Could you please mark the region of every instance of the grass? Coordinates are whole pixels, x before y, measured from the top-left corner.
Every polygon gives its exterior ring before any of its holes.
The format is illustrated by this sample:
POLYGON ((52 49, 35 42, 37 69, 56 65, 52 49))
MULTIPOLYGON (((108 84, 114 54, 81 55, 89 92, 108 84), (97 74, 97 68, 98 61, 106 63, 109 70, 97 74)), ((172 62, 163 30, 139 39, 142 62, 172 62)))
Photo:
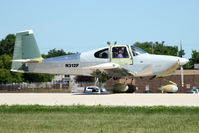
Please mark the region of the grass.
POLYGON ((86 132, 113 133, 129 133, 133 132, 138 133, 170 133, 168 132, 177 133, 199 133, 199 107, 167 107, 163 106, 143 107, 123 107, 97 106, 51 106, 29 105, 18 105, 12 106, 2 105, 0 108, 0 133, 20 133, 24 132, 33 133, 50 133, 48 132, 57 133, 77 133, 86 132))

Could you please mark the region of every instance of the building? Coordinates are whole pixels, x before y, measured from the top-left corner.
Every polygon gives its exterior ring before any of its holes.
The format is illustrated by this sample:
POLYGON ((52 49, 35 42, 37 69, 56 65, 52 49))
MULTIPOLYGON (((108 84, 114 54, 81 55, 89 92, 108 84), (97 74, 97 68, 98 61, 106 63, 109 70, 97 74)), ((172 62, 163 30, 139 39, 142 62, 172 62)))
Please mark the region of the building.
MULTIPOLYGON (((174 74, 170 76, 164 78, 166 78, 166 79, 176 83, 178 86, 178 91, 179 93, 183 93, 187 91, 191 91, 193 87, 195 87, 199 88, 199 70, 184 70, 184 87, 182 87, 181 76, 181 72, 180 70, 176 70, 174 74)), ((135 85, 140 89, 137 92, 143 93, 144 92, 146 88, 148 88, 154 92, 158 92, 159 90, 157 89, 161 87, 161 86, 169 84, 169 83, 159 78, 149 79, 152 77, 145 77, 141 78, 135 78, 135 85)))
POLYGON ((74 80, 75 76, 69 75, 55 75, 53 79, 52 78, 52 83, 54 88, 65 89, 69 88, 70 85, 73 85, 71 84, 74 80))

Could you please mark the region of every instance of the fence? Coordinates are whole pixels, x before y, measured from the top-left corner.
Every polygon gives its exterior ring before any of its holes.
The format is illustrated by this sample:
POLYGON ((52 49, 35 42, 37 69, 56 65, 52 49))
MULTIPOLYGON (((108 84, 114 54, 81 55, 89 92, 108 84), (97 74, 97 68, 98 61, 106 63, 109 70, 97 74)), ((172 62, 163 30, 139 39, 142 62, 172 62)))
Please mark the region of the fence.
POLYGON ((15 92, 19 93, 17 92, 26 93, 32 93, 36 92, 41 93, 54 93, 52 92, 63 93, 61 92, 65 93, 70 92, 70 88, 69 85, 65 84, 53 84, 50 82, 45 82, 41 83, 22 83, 6 84, 0 84, 0 91, 1 93, 6 92, 10 93, 14 92, 15 94, 15 92))
MULTIPOLYGON (((71 89, 75 89, 79 87, 94 86, 95 84, 95 82, 72 82, 69 84, 54 84, 50 82, 40 82, 38 83, 22 83, 4 84, 0 84, 0 93, 67 93, 71 92, 71 89)), ((103 86, 103 85, 99 83, 98 86, 103 86)))

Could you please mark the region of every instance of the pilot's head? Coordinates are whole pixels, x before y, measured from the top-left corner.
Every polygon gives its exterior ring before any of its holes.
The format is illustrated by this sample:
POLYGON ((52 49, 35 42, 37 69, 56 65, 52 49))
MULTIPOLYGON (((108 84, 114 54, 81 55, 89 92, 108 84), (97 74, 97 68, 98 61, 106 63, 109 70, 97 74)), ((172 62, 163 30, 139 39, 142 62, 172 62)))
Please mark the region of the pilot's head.
POLYGON ((121 48, 119 51, 119 54, 123 54, 123 50, 121 48))

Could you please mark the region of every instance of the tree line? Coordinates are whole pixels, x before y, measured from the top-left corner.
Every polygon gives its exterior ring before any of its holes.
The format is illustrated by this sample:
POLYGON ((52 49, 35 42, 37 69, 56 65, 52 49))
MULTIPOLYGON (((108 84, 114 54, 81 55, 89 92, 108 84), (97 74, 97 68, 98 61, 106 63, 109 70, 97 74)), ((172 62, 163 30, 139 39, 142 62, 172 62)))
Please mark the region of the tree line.
MULTIPOLYGON (((0 84, 4 83, 31 82, 44 82, 51 81, 54 76, 55 75, 47 74, 37 74, 23 73, 10 72, 12 62, 11 61, 13 56, 14 46, 16 37, 14 34, 10 34, 0 41, 0 84)), ((141 42, 136 42, 134 45, 144 50, 149 53, 157 54, 162 55, 168 55, 177 56, 181 57, 185 55, 185 51, 183 49, 179 49, 178 46, 168 46, 164 44, 165 42, 163 41, 161 42, 145 42, 139 43, 141 42)), ((54 49, 50 50, 49 50, 47 54, 42 54, 43 59, 44 58, 48 58, 58 56, 68 55, 74 53, 70 52, 66 53, 63 49, 58 50, 54 49)), ((194 64, 199 63, 199 51, 193 50, 192 51, 192 55, 190 59, 189 60, 191 61, 184 66, 187 69, 192 69, 194 68, 194 64)))

